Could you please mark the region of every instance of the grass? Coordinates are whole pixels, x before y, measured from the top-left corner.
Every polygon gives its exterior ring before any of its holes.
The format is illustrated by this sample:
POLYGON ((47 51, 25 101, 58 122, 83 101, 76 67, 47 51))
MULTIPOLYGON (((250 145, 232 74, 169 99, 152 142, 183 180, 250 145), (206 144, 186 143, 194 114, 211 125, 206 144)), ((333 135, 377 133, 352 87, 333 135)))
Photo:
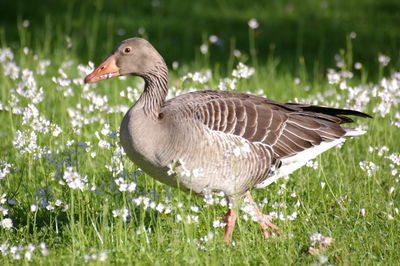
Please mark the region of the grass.
MULTIPOLYGON (((397 121, 399 94, 378 84, 383 78, 397 82, 391 75, 398 70, 398 50, 391 48, 398 36, 395 27, 382 35, 390 41, 387 46, 378 42, 372 52, 360 45, 360 39, 367 38, 361 31, 356 39, 350 39, 347 29, 335 32, 339 43, 319 45, 318 57, 312 57, 308 43, 318 35, 308 39, 310 33, 305 25, 297 31, 295 44, 290 44, 286 55, 279 47, 265 52, 262 47, 267 43, 264 30, 275 29, 259 17, 260 28, 250 32, 246 23, 257 7, 230 6, 224 1, 216 2, 224 12, 221 16, 235 22, 223 21, 221 28, 240 24, 237 35, 230 30, 228 36, 205 24, 208 19, 200 20, 198 28, 183 30, 174 19, 153 22, 143 17, 132 23, 124 13, 120 16, 106 2, 97 1, 94 7, 87 3, 80 6, 71 0, 60 22, 56 20, 58 14, 47 13, 43 21, 31 14, 31 9, 17 1, 16 10, 22 14, 18 22, 2 28, 0 42, 3 48, 10 47, 15 57, 1 62, 0 73, 0 137, 0 161, 10 164, 10 172, 0 179, 0 195, 7 194, 1 204, 0 221, 11 217, 13 226, 8 229, 0 225, 0 265, 27 264, 137 264, 141 265, 156 264, 178 265, 185 264, 229 265, 280 264, 397 264, 400 258, 399 174, 400 166, 386 158, 391 155, 399 156, 399 128, 393 124, 397 121), (348 140, 341 149, 332 149, 317 158, 318 168, 304 167, 289 177, 253 193, 265 213, 275 212, 285 217, 297 212, 296 219, 273 220, 287 236, 263 240, 257 224, 241 212, 233 237, 234 245, 226 246, 223 241, 223 227, 213 227, 213 221, 221 221, 226 209, 221 198, 215 195, 215 204, 206 204, 203 199, 165 186, 139 171, 118 149, 118 138, 113 138, 112 132, 118 131, 124 110, 133 104, 135 95, 128 97, 119 95, 122 90, 128 95, 128 86, 141 90, 143 84, 139 78, 113 79, 91 86, 79 84, 84 75, 78 68, 79 63, 85 65, 89 59, 99 63, 107 54, 116 41, 131 33, 119 36, 114 35, 118 28, 129 24, 146 25, 146 35, 167 58, 169 65, 176 59, 181 65, 170 73, 170 84, 179 92, 191 89, 216 88, 222 78, 228 77, 239 61, 257 68, 254 76, 238 81, 236 90, 260 93, 279 101, 312 101, 324 105, 359 108, 374 115, 374 119, 357 119, 357 123, 368 127, 368 133, 359 138, 348 140), (21 69, 30 69, 38 88, 43 87, 43 100, 37 103, 15 90, 20 82, 30 80, 20 72, 16 80, 6 74, 6 62, 14 62, 21 69), (354 77, 345 79, 350 89, 340 89, 338 84, 329 84, 326 78, 326 67, 354 73, 354 77), (333 243, 318 255, 309 254, 310 236, 318 232, 333 239, 333 243), (70 166, 82 178, 87 176, 87 185, 81 190, 72 188, 65 178, 70 166), (174 41, 170 39, 162 40, 164 27, 178 32, 183 39, 182 56, 175 47, 168 53, 174 41), (222 47, 210 44, 209 54, 204 55, 198 52, 200 44, 208 41, 208 35, 214 33, 226 42, 222 47), (211 69, 212 78, 203 84, 189 79, 183 82, 181 77, 189 72, 203 72, 211 69), (23 141, 15 141, 19 131, 28 136, 34 131, 38 138, 29 146, 17 147, 23 141), (47 133, 44 126, 34 127, 40 116, 29 117, 35 110, 28 106, 36 106, 39 115, 52 123, 47 133), (390 55, 391 61, 387 67, 376 64, 379 53, 390 55), (132 192, 124 191, 114 180, 120 177, 128 185, 137 185, 132 192), (49 58, 50 64, 43 75, 39 74, 37 62, 49 58), (366 161, 380 167, 369 174, 358 163, 366 161), (342 63, 337 69, 333 59, 334 53, 340 54, 342 63), (236 47, 243 53, 239 59, 231 55, 236 47), (356 61, 363 62, 363 68, 357 71, 353 66, 356 61), (46 153, 33 145, 52 151, 42 158, 34 157, 46 153), (73 46, 67 49, 66 34, 71 37, 73 46), (286 65, 289 56, 296 58, 296 64, 286 65), (382 101, 383 115, 374 110, 382 101), (30 18, 30 27, 23 27, 23 19, 30 18), (125 221, 121 215, 126 207, 128 214, 125 221), (53 135, 58 125, 63 133, 53 135), (238 13, 238 8, 243 8, 246 16, 238 13), (373 95, 374 86, 382 94, 373 95), (362 88, 354 96, 351 89, 362 88), (36 249, 28 251, 30 242, 36 249), (110 132, 106 131, 105 124, 110 125, 110 132), (330 52, 328 59, 323 48, 330 52), (383 101, 390 92, 392 97, 383 101), (76 126, 73 122, 86 124, 76 126), (44 241, 46 248, 39 246, 44 241)), ((301 19, 308 7, 317 8, 311 0, 302 7, 289 14, 288 21, 310 23, 301 19)), ((216 18, 216 13, 204 1, 194 7, 193 13, 216 18)), ((170 11, 178 4, 171 0, 170 6, 163 5, 158 11, 139 4, 137 14, 170 11)), ((334 18, 340 9, 346 14, 345 3, 339 3, 337 7, 322 14, 327 18, 334 18)), ((285 6, 276 3, 274 21, 284 14, 285 6)), ((365 10, 374 5, 372 0, 359 8, 365 10)), ((291 31, 276 39, 282 44, 291 31)), ((38 94, 30 84, 24 91, 38 94)), ((387 0, 386 6, 397 4, 387 0)), ((377 26, 369 23, 372 32, 377 26)), ((0 171, 8 168, 2 163, 0 171)))

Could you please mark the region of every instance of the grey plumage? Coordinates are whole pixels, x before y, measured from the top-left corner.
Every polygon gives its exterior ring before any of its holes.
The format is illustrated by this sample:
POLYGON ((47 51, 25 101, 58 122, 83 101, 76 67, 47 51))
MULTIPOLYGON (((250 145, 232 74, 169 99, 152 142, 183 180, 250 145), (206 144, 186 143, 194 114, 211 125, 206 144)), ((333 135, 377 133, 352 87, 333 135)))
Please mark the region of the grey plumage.
MULTIPOLYGON (((181 182, 180 187, 191 189, 197 193, 210 190, 222 190, 229 196, 236 194, 242 194, 270 176, 271 168, 279 169, 280 160, 317 145, 322 142, 341 138, 346 134, 346 130, 339 125, 347 120, 335 115, 335 109, 320 110, 326 112, 307 111, 307 108, 319 109, 310 105, 283 104, 245 93, 211 90, 194 92, 182 95, 165 102, 158 100, 159 105, 152 106, 159 113, 151 118, 150 126, 146 127, 134 123, 142 124, 148 112, 153 113, 146 109, 148 99, 147 94, 148 87, 139 101, 125 117, 121 127, 121 142, 131 159, 141 167, 141 162, 136 158, 141 156, 131 151, 137 144, 127 141, 135 133, 153 139, 158 144, 152 144, 154 149, 149 167, 159 166, 159 172, 153 176, 163 182, 176 186, 176 175, 168 175, 169 168, 179 161, 189 170, 201 170, 202 176, 188 176, 180 177, 181 182), (249 150, 236 155, 232 154, 233 150, 245 145, 249 150)), ((353 115, 365 116, 361 113, 351 111, 353 115)), ((154 170, 142 168, 149 173, 154 170)), ((340 109, 339 114, 346 114, 340 109)))
POLYGON ((364 133, 350 128, 342 128, 341 124, 353 121, 348 116, 371 117, 361 112, 303 104, 281 103, 241 92, 208 90, 188 93, 169 100, 165 101, 168 89, 168 71, 163 59, 147 41, 137 38, 125 40, 115 48, 111 56, 91 74, 85 79, 88 83, 111 77, 103 74, 110 73, 114 76, 130 74, 140 76, 145 80, 145 88, 140 98, 124 117, 120 129, 121 144, 131 160, 149 174, 161 182, 200 194, 212 191, 223 191, 231 200, 246 193, 254 187, 261 187, 294 170, 306 163, 306 159, 312 158, 343 141, 347 134, 352 136, 364 133), (298 154, 308 154, 303 158, 298 154))

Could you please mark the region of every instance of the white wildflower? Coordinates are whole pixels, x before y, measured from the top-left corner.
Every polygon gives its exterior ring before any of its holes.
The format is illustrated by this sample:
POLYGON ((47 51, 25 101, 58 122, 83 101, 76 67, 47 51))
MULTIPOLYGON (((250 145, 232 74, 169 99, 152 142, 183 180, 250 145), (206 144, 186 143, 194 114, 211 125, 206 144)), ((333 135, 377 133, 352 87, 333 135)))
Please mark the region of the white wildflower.
POLYGON ((391 155, 387 156, 384 157, 384 158, 389 160, 395 165, 400 166, 400 153, 392 153, 391 155))
POLYGON ((214 44, 218 42, 219 40, 219 38, 215 35, 211 35, 209 38, 210 43, 214 44))
POLYGON ((217 87, 221 90, 232 90, 236 89, 236 85, 237 79, 223 78, 222 80, 221 78, 217 87))
POLYGON ((177 70, 179 66, 179 62, 175 61, 173 61, 172 64, 172 69, 177 70))
POLYGON ((192 206, 190 207, 193 212, 199 212, 199 207, 197 206, 192 206))
POLYGON ((0 180, 4 178, 9 174, 11 173, 12 164, 7 163, 4 161, 0 161, 0 180))
POLYGON ((250 19, 248 22, 248 26, 252 29, 256 29, 260 26, 259 25, 258 21, 254 18, 250 19))
POLYGON ((332 69, 328 69, 327 77, 328 79, 328 83, 331 84, 338 84, 340 82, 341 78, 340 74, 334 70, 332 69))
POLYGON ((8 209, 4 208, 5 207, 0 206, 0 213, 4 216, 6 216, 8 213, 8 209))
POLYGON ((227 224, 224 222, 222 222, 218 220, 214 220, 213 223, 213 227, 216 228, 221 227, 223 227, 227 224))
POLYGON ((238 58, 242 55, 241 54, 240 50, 236 49, 233 51, 233 55, 237 58, 238 58))
POLYGON ((100 261, 102 261, 103 262, 107 260, 107 253, 105 252, 100 252, 98 255, 99 262, 100 261))
POLYGON ((210 205, 214 204, 214 199, 212 193, 210 191, 206 191, 204 192, 204 196, 203 200, 206 204, 210 205))
POLYGON ((1 226, 6 229, 8 229, 12 228, 13 224, 13 222, 11 218, 3 218, 5 219, 1 220, 1 226))
POLYGON ((314 169, 314 170, 318 169, 319 165, 318 161, 314 161, 310 160, 306 163, 306 166, 314 169))
POLYGON ((196 178, 201 177, 203 177, 204 176, 203 171, 204 173, 204 169, 202 168, 196 168, 191 171, 192 172, 192 176, 196 178))
POLYGON ((101 150, 102 149, 110 150, 111 148, 111 143, 108 142, 102 139, 100 141, 99 139, 98 146, 101 150))
POLYGON ((320 264, 321 265, 326 264, 328 261, 328 257, 327 257, 324 255, 320 255, 318 259, 320 264))
POLYGON ((189 224, 195 223, 196 224, 199 222, 198 217, 199 219, 198 215, 187 215, 186 218, 186 222, 189 224))
POLYGON ((158 203, 155 209, 159 212, 162 213, 165 209, 165 205, 161 203, 158 203))
POLYGON ((226 198, 222 198, 220 201, 220 205, 223 206, 227 206, 228 204, 228 202, 226 198))
POLYGON ((382 146, 378 151, 378 156, 381 156, 379 157, 383 156, 383 154, 389 151, 389 148, 386 146, 382 146))
POLYGON ((32 258, 32 256, 35 249, 35 246, 33 244, 29 244, 24 248, 26 249, 25 253, 25 257, 29 262, 32 258))
POLYGON ((250 152, 251 150, 251 148, 248 142, 244 139, 240 139, 240 141, 232 150, 228 150, 225 154, 226 157, 228 157, 232 155, 236 157, 238 157, 245 154, 250 152))
POLYGON ((30 23, 30 21, 29 20, 25 20, 22 22, 22 26, 25 28, 29 27, 30 23))
POLYGON ((66 181, 68 186, 73 189, 78 189, 82 191, 86 190, 86 189, 88 185, 88 181, 87 176, 83 176, 81 175, 75 170, 71 167, 67 167, 64 172, 63 179, 66 181))
POLYGON ((9 77, 14 80, 18 78, 19 77, 20 69, 16 64, 15 62, 11 61, 3 64, 4 75, 9 77))
POLYGON ((0 62, 3 62, 12 61, 14 57, 14 55, 10 48, 6 47, 7 48, 0 48, 0 62))
POLYGON ((17 151, 18 151, 22 154, 27 153, 34 154, 38 152, 39 148, 37 144, 37 135, 34 131, 28 132, 23 132, 19 130, 18 129, 15 133, 15 138, 14 136, 13 144, 17 151))
POLYGON ((9 246, 7 243, 4 243, 0 245, 0 251, 3 256, 6 256, 8 254, 8 250, 9 246))
POLYGON ((212 240, 214 237, 214 232, 210 231, 212 232, 208 232, 207 235, 204 236, 200 238, 200 241, 206 242, 212 240))
POLYGON ((89 60, 88 65, 85 65, 79 64, 78 67, 77 66, 79 72, 82 77, 83 77, 91 73, 94 69, 94 63, 90 61, 89 60))
POLYGON ((36 72, 38 75, 42 75, 46 74, 47 67, 51 64, 51 61, 46 59, 39 61, 37 65, 36 72))
POLYGON ((291 221, 296 219, 298 214, 297 211, 294 211, 293 213, 287 216, 287 219, 291 221))
POLYGON ((208 82, 211 78, 212 77, 212 73, 210 69, 207 70, 203 72, 199 72, 189 73, 183 76, 181 79, 183 81, 190 79, 195 82, 199 82, 200 84, 204 84, 208 82))
POLYGON ((339 74, 344 78, 347 79, 349 79, 353 78, 354 74, 352 72, 348 71, 343 71, 339 74))
POLYGON ((111 134, 110 125, 106 123, 105 125, 104 123, 102 130, 100 132, 103 136, 107 136, 111 134))
POLYGON ((287 207, 286 203, 282 202, 275 202, 272 204, 272 208, 275 209, 281 208, 285 208, 287 207))
POLYGON ((203 54, 207 54, 208 52, 208 45, 206 44, 202 44, 200 47, 200 52, 203 54))
POLYGON ((311 246, 315 246, 320 245, 329 246, 332 242, 333 241, 332 237, 323 236, 322 234, 317 232, 311 235, 310 234, 311 246))
POLYGON ((344 90, 348 89, 348 88, 346 80, 345 80, 343 82, 342 80, 339 84, 339 88, 342 90, 344 90))
POLYGON ((240 156, 241 152, 240 147, 236 146, 238 147, 235 147, 232 151, 233 155, 236 157, 240 156))
POLYGON ((233 76, 239 79, 243 78, 246 79, 250 77, 255 73, 255 69, 253 67, 249 67, 244 64, 240 62, 236 67, 237 68, 233 70, 232 75, 233 76))
POLYGON ((243 204, 240 209, 251 217, 253 221, 259 221, 259 218, 257 214, 256 207, 254 204, 247 203, 249 204, 243 204))
POLYGON ((42 255, 46 256, 50 253, 49 252, 46 246, 46 243, 42 242, 41 242, 39 246, 41 250, 42 255))
POLYGON ((75 142, 75 140, 67 140, 66 144, 68 147, 72 146, 75 142))
POLYGON ((129 216, 129 212, 127 208, 123 208, 121 209, 117 209, 112 211, 113 217, 121 217, 124 222, 126 222, 127 221, 129 216))
POLYGON ((134 192, 136 188, 136 183, 134 182, 130 182, 125 180, 123 176, 123 175, 118 178, 117 178, 113 181, 115 182, 117 186, 119 191, 124 192, 128 191, 129 192, 134 192))
POLYGON ((72 46, 72 40, 70 36, 65 36, 65 39, 67 44, 67 48, 71 48, 72 46))
POLYGON ((361 161, 359 164, 361 169, 366 172, 368 177, 371 177, 374 173, 380 169, 380 167, 376 165, 371 161, 361 161))
POLYGON ((167 172, 168 175, 172 175, 176 173, 175 172, 173 169, 169 168, 169 170, 167 172))
POLYGON ((38 205, 36 203, 32 203, 30 206, 31 213, 32 212, 36 212, 38 208, 38 205))
POLYGON ((381 54, 380 56, 379 54, 378 60, 380 64, 380 65, 384 67, 388 65, 390 61, 390 57, 386 55, 381 54))

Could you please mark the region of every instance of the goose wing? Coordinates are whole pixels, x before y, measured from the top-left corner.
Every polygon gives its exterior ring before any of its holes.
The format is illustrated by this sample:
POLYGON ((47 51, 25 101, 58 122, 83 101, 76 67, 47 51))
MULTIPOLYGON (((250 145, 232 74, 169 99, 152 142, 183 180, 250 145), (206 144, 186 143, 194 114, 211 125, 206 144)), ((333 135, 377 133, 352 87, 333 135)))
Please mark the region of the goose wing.
POLYGON ((338 109, 305 104, 285 103, 276 102, 265 98, 244 93, 236 92, 207 90, 193 92, 179 96, 167 102, 165 108, 182 109, 187 116, 200 121, 211 130, 218 131, 242 137, 249 141, 262 143, 271 147, 277 158, 287 157, 317 145, 326 140, 333 140, 342 137, 346 134, 346 129, 341 127, 342 123, 354 122, 348 115, 370 117, 366 114, 352 110, 338 109))

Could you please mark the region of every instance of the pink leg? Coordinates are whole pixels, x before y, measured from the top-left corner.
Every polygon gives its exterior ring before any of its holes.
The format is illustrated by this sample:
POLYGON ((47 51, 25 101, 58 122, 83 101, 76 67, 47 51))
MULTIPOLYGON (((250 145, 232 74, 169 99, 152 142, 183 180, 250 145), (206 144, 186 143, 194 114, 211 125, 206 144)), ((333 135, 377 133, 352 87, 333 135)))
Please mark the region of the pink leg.
POLYGON ((236 220, 236 214, 234 210, 233 209, 229 209, 225 216, 224 220, 226 224, 225 231, 224 240, 228 245, 230 242, 230 237, 234 229, 236 220))
POLYGON ((265 237, 268 238, 272 235, 269 229, 272 229, 273 233, 279 236, 280 232, 280 231, 279 227, 271 223, 270 221, 272 218, 268 215, 262 213, 258 208, 251 195, 249 191, 244 194, 244 196, 249 200, 250 204, 254 205, 255 213, 259 221, 260 225, 261 228, 265 237))

